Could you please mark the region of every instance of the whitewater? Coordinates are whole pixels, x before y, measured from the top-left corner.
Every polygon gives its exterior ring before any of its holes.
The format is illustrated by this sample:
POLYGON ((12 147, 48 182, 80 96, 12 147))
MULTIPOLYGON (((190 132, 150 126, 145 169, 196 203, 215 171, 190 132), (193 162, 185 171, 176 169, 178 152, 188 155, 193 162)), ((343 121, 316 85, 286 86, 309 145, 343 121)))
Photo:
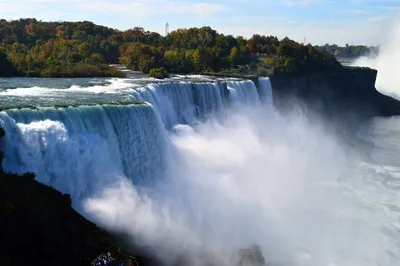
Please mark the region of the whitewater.
MULTIPOLYGON (((259 78, 257 87, 251 80, 195 81, 172 80, 167 82, 135 86, 124 80, 103 81, 87 87, 65 84, 63 93, 70 89, 97 101, 120 99, 119 91, 124 90, 123 98, 136 101, 132 104, 116 105, 108 104, 73 107, 41 107, 34 109, 11 109, 0 112, 0 125, 7 131, 3 144, 5 158, 3 164, 5 171, 18 173, 33 172, 37 174, 37 180, 70 195, 75 209, 93 222, 124 237, 131 244, 168 265, 175 265, 183 260, 183 265, 231 265, 237 262, 237 250, 258 244, 269 265, 302 266, 342 266, 399 265, 400 199, 398 195, 400 172, 397 157, 400 143, 395 136, 397 120, 376 119, 362 125, 356 135, 360 143, 368 143, 367 153, 341 136, 322 120, 310 119, 300 111, 282 114, 274 110, 272 89, 269 78, 259 78)), ((27 97, 27 89, 18 86, 0 92, 5 97, 27 97)), ((37 95, 53 97, 52 91, 36 86, 37 95)))

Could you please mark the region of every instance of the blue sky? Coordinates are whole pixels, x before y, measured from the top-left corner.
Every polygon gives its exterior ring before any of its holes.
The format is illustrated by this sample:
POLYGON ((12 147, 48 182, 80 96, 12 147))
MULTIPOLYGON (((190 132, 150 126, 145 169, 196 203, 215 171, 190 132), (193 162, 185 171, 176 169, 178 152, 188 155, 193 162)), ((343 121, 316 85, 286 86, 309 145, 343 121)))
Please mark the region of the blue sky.
POLYGON ((136 26, 141 26, 148 30, 164 33, 164 23, 169 22, 171 29, 208 25, 226 34, 250 36, 254 33, 270 35, 276 35, 280 38, 287 36, 298 41, 305 40, 314 44, 328 43, 336 43, 342 45, 346 43, 363 44, 379 44, 385 31, 391 20, 400 10, 400 0, 250 0, 171 0, 167 1, 159 0, 140 0, 136 1, 122 0, 106 1, 78 0, 0 0, 0 18, 13 19, 23 17, 33 17, 44 20, 69 20, 73 21, 88 20, 104 25, 120 29, 127 29, 136 26))

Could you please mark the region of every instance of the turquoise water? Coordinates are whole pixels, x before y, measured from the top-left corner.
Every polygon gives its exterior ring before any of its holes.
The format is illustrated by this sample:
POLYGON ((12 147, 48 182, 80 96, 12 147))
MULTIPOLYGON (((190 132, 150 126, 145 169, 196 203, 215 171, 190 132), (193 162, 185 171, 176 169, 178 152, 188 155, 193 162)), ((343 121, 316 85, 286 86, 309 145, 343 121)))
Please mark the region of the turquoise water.
POLYGON ((140 76, 139 77, 123 78, 51 78, 47 79, 41 78, 0 78, 0 106, 4 108, 16 107, 37 106, 75 105, 105 103, 131 102, 132 98, 130 92, 132 88, 140 88, 152 83, 169 82, 182 81, 209 82, 221 80, 217 78, 202 76, 177 76, 161 81, 140 76))
POLYGON ((42 106, 67 105, 92 104, 98 103, 117 102, 122 102, 130 100, 124 91, 134 86, 134 80, 95 78, 69 79, 65 78, 55 79, 29 78, 10 78, 8 79, 0 79, 0 107, 7 107, 42 106))

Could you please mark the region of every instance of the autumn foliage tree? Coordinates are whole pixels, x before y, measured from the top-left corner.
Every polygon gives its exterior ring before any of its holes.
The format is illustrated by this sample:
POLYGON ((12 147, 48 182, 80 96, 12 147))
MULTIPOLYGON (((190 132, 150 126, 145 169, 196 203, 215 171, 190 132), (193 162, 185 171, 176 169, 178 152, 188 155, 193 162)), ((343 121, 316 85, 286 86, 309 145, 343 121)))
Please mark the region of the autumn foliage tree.
POLYGON ((280 41, 274 36, 266 36, 255 34, 249 39, 240 36, 236 37, 222 34, 209 27, 178 29, 165 36, 137 27, 121 31, 98 25, 88 21, 76 22, 44 22, 33 19, 22 19, 12 21, 0 20, 0 45, 3 55, 1 63, 3 69, 9 66, 7 62, 11 63, 14 74, 30 76, 104 76, 121 74, 108 65, 122 63, 130 69, 147 73, 152 69, 164 68, 170 73, 215 72, 226 71, 256 71, 260 66, 264 69, 270 67, 281 70, 292 71, 303 70, 316 65, 335 66, 335 61, 329 52, 324 52, 311 46, 305 46, 286 38, 280 41), (272 58, 272 60, 258 60, 259 57, 272 58))
POLYGON ((275 61, 275 71, 292 72, 302 72, 311 70, 316 71, 324 70, 327 68, 340 68, 342 67, 332 54, 325 51, 322 51, 315 49, 310 45, 306 45, 300 44, 288 38, 284 38, 280 43, 280 44, 277 48, 277 53, 278 57, 275 61))
POLYGON ((239 49, 236 47, 234 47, 231 49, 230 58, 232 65, 232 67, 235 67, 238 63, 239 58, 240 56, 239 49))

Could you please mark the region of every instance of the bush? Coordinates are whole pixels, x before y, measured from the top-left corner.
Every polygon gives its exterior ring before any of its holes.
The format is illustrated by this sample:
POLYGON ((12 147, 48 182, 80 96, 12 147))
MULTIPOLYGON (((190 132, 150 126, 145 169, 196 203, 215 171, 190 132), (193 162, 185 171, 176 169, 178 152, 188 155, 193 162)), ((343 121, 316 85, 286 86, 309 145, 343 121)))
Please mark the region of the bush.
POLYGON ((121 72, 116 69, 109 66, 105 64, 91 64, 81 62, 71 65, 51 65, 50 67, 43 69, 40 73, 30 72, 26 72, 27 77, 28 76, 54 77, 125 77, 125 75, 121 72))
POLYGON ((159 79, 163 79, 168 77, 168 74, 164 67, 160 68, 154 68, 149 71, 149 77, 151 77, 159 79))

